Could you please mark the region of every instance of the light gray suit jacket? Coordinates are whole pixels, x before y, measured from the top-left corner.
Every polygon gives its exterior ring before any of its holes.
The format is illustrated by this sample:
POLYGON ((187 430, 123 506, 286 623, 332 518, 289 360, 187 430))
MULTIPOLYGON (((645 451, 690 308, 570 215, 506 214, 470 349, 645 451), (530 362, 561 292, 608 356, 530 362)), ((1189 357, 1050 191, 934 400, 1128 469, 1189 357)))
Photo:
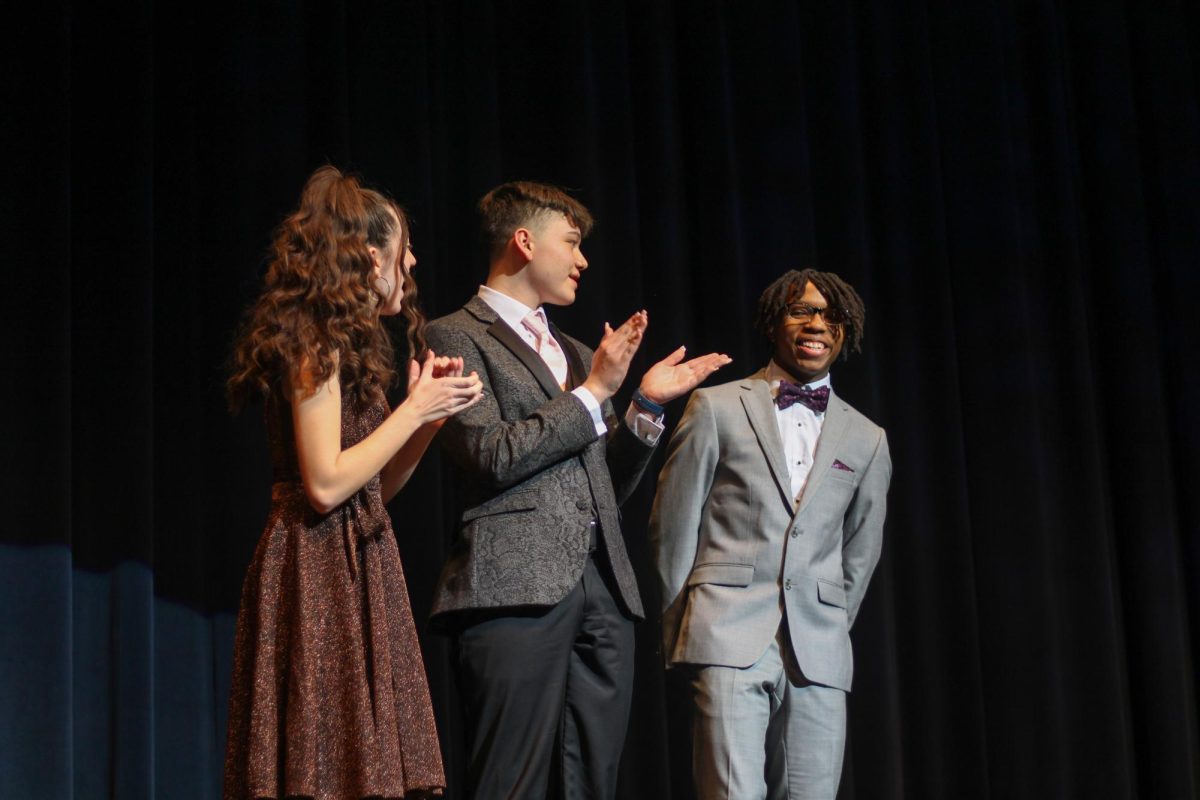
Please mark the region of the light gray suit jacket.
MULTIPOLYGON (((602 409, 609 426, 609 436, 598 438, 591 414, 577 397, 560 389, 545 363, 485 302, 474 296, 461 310, 430 323, 425 332, 430 346, 437 354, 462 356, 465 372, 477 371, 485 389, 481 403, 448 419, 437 436, 456 466, 463 505, 451 551, 437 585, 432 613, 435 619, 454 612, 517 607, 546 607, 558 603, 578 582, 588 557, 589 524, 594 513, 599 520, 602 541, 617 584, 617 599, 633 618, 644 616, 636 579, 621 536, 618 506, 628 498, 644 470, 654 449, 616 419, 609 401, 602 409)), ((573 385, 583 381, 590 370, 593 351, 551 326, 568 359, 573 385)))
POLYGON ((763 654, 786 616, 786 629, 802 673, 812 682, 849 691, 854 671, 849 632, 880 554, 891 465, 885 432, 835 394, 831 394, 811 470, 798 507, 792 502, 789 476, 765 369, 749 378, 694 392, 672 438, 653 507, 650 530, 661 594, 664 655, 668 663, 749 667, 763 654), (834 468, 835 460, 850 470, 834 468))

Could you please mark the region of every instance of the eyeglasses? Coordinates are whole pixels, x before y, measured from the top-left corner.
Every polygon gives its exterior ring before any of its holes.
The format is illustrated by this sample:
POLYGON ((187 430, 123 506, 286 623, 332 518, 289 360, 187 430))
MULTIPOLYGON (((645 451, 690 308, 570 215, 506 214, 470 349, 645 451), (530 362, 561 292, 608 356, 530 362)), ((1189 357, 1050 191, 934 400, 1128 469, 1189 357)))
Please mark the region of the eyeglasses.
POLYGON ((849 316, 843 309, 833 306, 817 307, 806 304, 792 304, 787 307, 786 311, 789 318, 801 323, 809 323, 819 313, 827 325, 837 327, 849 322, 849 316))

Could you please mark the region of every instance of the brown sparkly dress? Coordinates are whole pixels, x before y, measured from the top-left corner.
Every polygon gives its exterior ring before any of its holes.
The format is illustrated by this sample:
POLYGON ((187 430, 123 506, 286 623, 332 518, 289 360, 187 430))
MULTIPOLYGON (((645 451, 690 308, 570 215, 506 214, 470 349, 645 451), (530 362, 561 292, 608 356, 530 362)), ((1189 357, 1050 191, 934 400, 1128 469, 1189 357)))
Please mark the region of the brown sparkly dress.
MULTIPOLYGON (((225 800, 295 797, 335 800, 351 798, 408 798, 440 795, 445 782, 429 693, 397 546, 381 496, 379 476, 328 515, 317 514, 308 503, 299 476, 289 405, 270 402, 267 417, 275 479, 270 516, 245 579, 237 625, 225 768, 225 800)), ((353 446, 382 423, 388 411, 384 403, 365 407, 344 393, 342 405, 342 448, 353 446)))

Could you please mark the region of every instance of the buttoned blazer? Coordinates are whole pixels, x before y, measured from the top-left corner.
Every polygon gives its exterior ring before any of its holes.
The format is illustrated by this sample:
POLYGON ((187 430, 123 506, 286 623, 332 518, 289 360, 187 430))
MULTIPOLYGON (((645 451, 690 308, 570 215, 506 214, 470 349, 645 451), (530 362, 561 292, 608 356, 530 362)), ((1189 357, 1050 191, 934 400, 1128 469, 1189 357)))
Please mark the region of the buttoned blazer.
POLYGON ((663 646, 666 663, 749 667, 763 654, 783 621, 801 671, 809 681, 849 691, 854 671, 849 632, 880 554, 891 465, 885 431, 831 392, 809 477, 798 505, 792 500, 789 475, 765 369, 749 378, 694 392, 671 440, 652 511, 650 534, 661 596, 663 646))
MULTIPOLYGON (((602 404, 609 434, 598 438, 592 416, 579 398, 561 389, 539 355, 483 301, 474 296, 461 310, 430 323, 426 330, 429 346, 440 355, 462 356, 466 373, 477 371, 483 383, 483 401, 447 420, 437 437, 453 463, 462 501, 451 549, 437 585, 432 613, 435 620, 455 612, 517 607, 549 607, 560 601, 578 582, 588 557, 589 525, 594 511, 601 525, 601 537, 617 586, 617 600, 631 616, 639 619, 644 615, 635 577, 621 534, 618 507, 630 495, 654 450, 615 418, 611 403, 602 404)), ((593 351, 550 325, 567 358, 574 385, 583 381, 590 370, 593 351)))

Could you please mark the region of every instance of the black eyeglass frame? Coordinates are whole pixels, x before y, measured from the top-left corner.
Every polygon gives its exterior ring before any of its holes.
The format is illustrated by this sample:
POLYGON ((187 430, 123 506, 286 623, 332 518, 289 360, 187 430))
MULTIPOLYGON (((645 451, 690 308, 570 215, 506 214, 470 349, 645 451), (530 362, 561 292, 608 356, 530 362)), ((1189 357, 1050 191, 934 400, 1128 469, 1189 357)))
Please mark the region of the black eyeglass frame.
POLYGON ((841 308, 834 306, 818 307, 803 303, 790 303, 785 308, 785 313, 791 320, 802 323, 809 322, 819 313, 825 323, 832 327, 841 327, 849 321, 849 315, 841 308), (796 309, 800 313, 793 313, 796 309))

